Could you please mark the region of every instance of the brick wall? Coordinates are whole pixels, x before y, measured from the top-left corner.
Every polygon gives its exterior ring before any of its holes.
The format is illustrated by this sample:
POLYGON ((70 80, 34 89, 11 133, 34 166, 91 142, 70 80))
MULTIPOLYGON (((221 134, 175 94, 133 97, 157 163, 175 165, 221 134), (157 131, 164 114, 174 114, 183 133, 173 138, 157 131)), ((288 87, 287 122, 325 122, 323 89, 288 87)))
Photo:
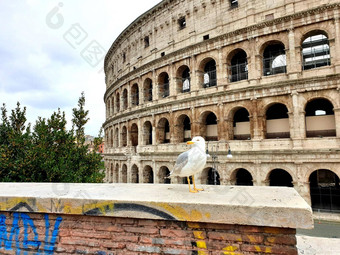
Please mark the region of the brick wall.
POLYGON ((236 225, 209 223, 193 223, 184 221, 125 218, 102 216, 90 216, 58 214, 6 212, 0 212, 0 254, 96 254, 100 255, 119 254, 129 255, 136 254, 239 254, 297 254, 295 233, 295 229, 236 225))

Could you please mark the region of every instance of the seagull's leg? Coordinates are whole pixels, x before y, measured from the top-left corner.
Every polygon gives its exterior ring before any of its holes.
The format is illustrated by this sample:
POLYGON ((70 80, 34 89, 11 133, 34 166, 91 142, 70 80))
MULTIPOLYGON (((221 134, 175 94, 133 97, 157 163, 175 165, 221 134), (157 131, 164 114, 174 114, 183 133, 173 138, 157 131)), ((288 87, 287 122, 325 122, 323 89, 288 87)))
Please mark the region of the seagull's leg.
POLYGON ((198 191, 202 191, 205 189, 197 189, 195 185, 195 183, 194 174, 192 177, 194 189, 196 192, 198 191))
POLYGON ((192 190, 190 184, 190 179, 188 175, 187 179, 189 186, 189 192, 193 193, 197 193, 199 191, 195 190, 192 190))

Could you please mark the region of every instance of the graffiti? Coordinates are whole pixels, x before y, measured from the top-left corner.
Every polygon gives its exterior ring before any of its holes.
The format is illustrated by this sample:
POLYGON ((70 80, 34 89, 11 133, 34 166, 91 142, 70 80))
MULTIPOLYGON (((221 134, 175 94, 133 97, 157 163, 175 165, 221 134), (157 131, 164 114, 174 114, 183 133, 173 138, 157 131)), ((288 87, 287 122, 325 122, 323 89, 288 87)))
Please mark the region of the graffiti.
POLYGON ((15 250, 17 254, 25 254, 23 255, 33 254, 31 251, 34 250, 35 252, 34 254, 53 254, 59 231, 59 227, 62 221, 62 217, 57 217, 52 231, 51 227, 48 214, 44 214, 45 226, 45 235, 44 242, 39 236, 38 231, 33 221, 30 216, 25 213, 13 213, 13 220, 10 226, 7 218, 7 224, 5 215, 0 215, 0 249, 11 250, 15 250), (7 227, 11 228, 8 234, 7 227))

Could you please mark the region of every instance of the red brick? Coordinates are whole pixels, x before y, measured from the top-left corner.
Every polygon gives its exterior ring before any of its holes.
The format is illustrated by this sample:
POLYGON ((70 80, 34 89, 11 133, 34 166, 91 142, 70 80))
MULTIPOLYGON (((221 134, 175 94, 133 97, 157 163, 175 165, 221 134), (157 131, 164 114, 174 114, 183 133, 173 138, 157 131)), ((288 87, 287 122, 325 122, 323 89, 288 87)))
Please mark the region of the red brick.
POLYGON ((262 244, 264 242, 264 238, 263 234, 242 234, 242 242, 244 242, 256 244, 262 244))
POLYGON ((241 242, 242 240, 242 236, 239 234, 232 233, 218 232, 208 232, 208 238, 211 239, 216 240, 233 241, 237 241, 241 242))
POLYGON ((264 254, 271 254, 290 255, 298 255, 297 250, 295 247, 283 246, 272 246, 256 245, 252 245, 244 244, 242 245, 241 246, 241 251, 246 252, 250 252, 264 254))
POLYGON ((266 237, 265 243, 263 244, 268 245, 279 244, 292 245, 296 246, 296 236, 294 235, 276 235, 274 236, 266 237))
POLYGON ((160 234, 161 236, 172 237, 182 237, 193 238, 193 234, 192 231, 179 230, 167 229, 162 229, 160 230, 160 234))
POLYGON ((155 228, 145 227, 124 227, 124 230, 127 232, 137 233, 146 234, 155 234, 159 233, 159 229, 155 228))
POLYGON ((295 229, 283 228, 266 227, 264 227, 264 231, 262 232, 266 233, 281 234, 291 234, 295 235, 296 234, 296 230, 295 229))

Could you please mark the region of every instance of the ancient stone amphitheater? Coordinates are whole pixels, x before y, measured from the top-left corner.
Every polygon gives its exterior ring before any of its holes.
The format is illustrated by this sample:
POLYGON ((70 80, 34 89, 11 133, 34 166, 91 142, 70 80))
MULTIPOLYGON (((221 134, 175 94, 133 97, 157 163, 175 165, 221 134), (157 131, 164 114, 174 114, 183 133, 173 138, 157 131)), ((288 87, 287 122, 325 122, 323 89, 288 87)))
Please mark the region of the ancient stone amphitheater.
MULTIPOLYGON (((172 168, 179 153, 190 148, 185 142, 198 135, 205 137, 211 157, 204 171, 196 179, 203 184, 271 186, 292 186, 317 210, 336 213, 340 212, 340 24, 340 0, 164 0, 131 23, 113 43, 105 58, 106 90, 104 97, 106 108, 106 120, 104 124, 106 146, 105 150, 106 182, 151 183, 170 183, 166 176, 172 168)), ((185 179, 172 179, 171 183, 184 183, 185 179)))

